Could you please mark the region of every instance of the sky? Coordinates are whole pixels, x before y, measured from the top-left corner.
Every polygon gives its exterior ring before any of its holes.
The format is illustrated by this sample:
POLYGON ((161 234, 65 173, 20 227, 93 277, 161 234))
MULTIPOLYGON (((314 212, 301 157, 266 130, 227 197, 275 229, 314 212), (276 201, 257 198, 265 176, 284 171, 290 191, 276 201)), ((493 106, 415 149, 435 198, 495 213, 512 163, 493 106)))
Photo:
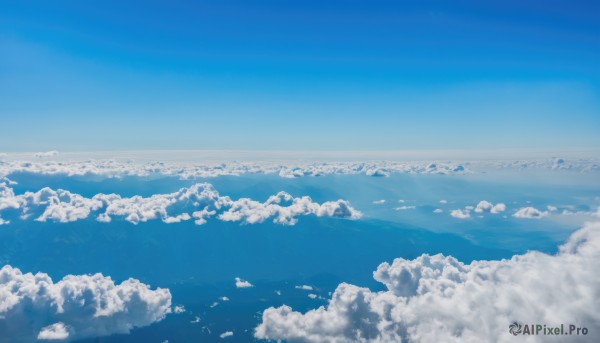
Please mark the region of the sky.
POLYGON ((174 149, 313 150, 526 149, 600 149, 600 3, 593 1, 241 1, 18 1, 0 1, 0 152, 49 150, 78 151, 174 149))

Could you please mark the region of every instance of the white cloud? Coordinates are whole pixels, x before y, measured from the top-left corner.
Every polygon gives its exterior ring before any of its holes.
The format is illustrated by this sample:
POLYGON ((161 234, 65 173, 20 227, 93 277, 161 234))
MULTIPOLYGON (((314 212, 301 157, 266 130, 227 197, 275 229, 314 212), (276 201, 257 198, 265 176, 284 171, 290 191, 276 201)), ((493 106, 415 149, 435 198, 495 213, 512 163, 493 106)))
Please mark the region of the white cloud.
POLYGON ((414 209, 417 207, 415 206, 399 206, 401 207, 396 207, 395 210, 400 211, 408 210, 410 209, 414 209))
POLYGON ((186 311, 185 307, 182 305, 176 305, 174 308, 173 312, 176 314, 178 314, 185 313, 186 311))
POLYGON ((382 199, 380 200, 373 201, 373 204, 380 205, 381 205, 386 203, 386 200, 382 199))
POLYGON ((61 322, 56 323, 43 328, 39 333, 37 337, 38 340, 64 340, 69 337, 69 333, 67 327, 61 322))
MULTIPOLYGON (((33 216, 38 221, 71 222, 87 218, 93 214, 99 222, 110 222, 115 217, 120 217, 133 224, 159 219, 166 223, 176 223, 193 219, 196 225, 204 225, 209 218, 215 217, 223 221, 237 221, 247 224, 261 223, 269 219, 278 224, 293 225, 298 221, 297 216, 314 215, 321 217, 333 217, 357 219, 363 214, 355 209, 346 200, 329 201, 319 204, 307 196, 296 198, 285 192, 272 196, 264 203, 247 198, 233 200, 226 196, 221 196, 209 183, 198 183, 173 193, 153 195, 149 197, 136 196, 130 197, 122 197, 116 194, 105 194, 101 193, 89 198, 65 190, 45 188, 37 192, 28 192, 16 196, 13 190, 4 181, 0 185, 0 214, 7 209, 20 209, 22 220, 33 216)), ((0 224, 9 223, 0 217, 0 224)))
POLYGON ((381 177, 387 177, 390 175, 390 171, 383 168, 375 167, 374 168, 370 168, 366 170, 365 174, 368 176, 381 177))
POLYGON ((310 299, 316 299, 318 296, 315 294, 311 293, 307 295, 310 299))
POLYGON ((63 339, 74 340, 89 337, 104 336, 119 333, 129 333, 133 328, 146 326, 163 319, 171 310, 171 295, 168 289, 151 290, 148 286, 133 278, 116 285, 113 280, 100 274, 75 276, 69 275, 55 283, 47 274, 41 273, 34 274, 28 273, 24 274, 18 269, 7 265, 0 269, 0 332, 10 327, 16 341, 32 341, 36 339, 63 339))
POLYGON ((494 205, 490 211, 491 213, 495 214, 503 212, 506 210, 506 205, 503 203, 498 203, 494 205))
POLYGON ((439 208, 437 209, 436 209, 432 212, 438 214, 439 213, 443 213, 443 210, 439 208))
POLYGON ((235 334, 231 331, 227 331, 223 333, 219 336, 222 339, 233 336, 235 334))
POLYGON ((307 290, 312 291, 313 289, 313 287, 308 285, 300 285, 298 286, 299 285, 295 286, 296 289, 307 290))
POLYGON ((325 216, 330 217, 340 217, 344 218, 359 219, 363 214, 356 210, 346 200, 328 201, 321 204, 313 202, 311 198, 307 196, 296 198, 285 192, 279 192, 278 194, 270 197, 264 204, 247 198, 242 198, 236 201, 225 201, 224 205, 230 208, 218 216, 219 219, 225 221, 238 221, 249 224, 262 223, 267 219, 273 217, 273 222, 278 224, 291 225, 296 224, 298 216, 311 214, 321 217, 325 216), (286 202, 287 206, 279 205, 286 202))
MULTIPOLYGON (((514 321, 524 324, 545 324, 554 326, 573 324, 588 328, 588 335, 580 338, 590 342, 600 340, 600 312, 594 309, 600 308, 600 274, 596 273, 595 267, 600 256, 600 223, 589 223, 572 235, 555 256, 533 251, 508 260, 492 261, 474 261, 469 264, 463 264, 452 257, 423 255, 413 260, 395 259, 392 264, 382 263, 374 273, 374 278, 385 285, 386 290, 378 292, 345 283, 340 284, 332 295, 328 305, 303 313, 293 311, 289 306, 271 307, 263 312, 262 321, 255 331, 255 337, 260 339, 283 340, 290 342, 502 342, 511 343, 517 339, 508 332, 508 325, 514 321)), ((518 339, 529 342, 564 341, 563 337, 527 336, 518 339)))
POLYGON ((96 199, 91 199, 60 189, 57 192, 47 187, 35 193, 28 192, 17 197, 21 204, 23 217, 28 217, 33 207, 42 210, 35 220, 43 222, 50 220, 63 223, 75 221, 87 218, 91 212, 97 210, 102 207, 102 202, 96 199))
POLYGON ((225 296, 221 297, 219 299, 224 302, 231 300, 227 297, 225 296))
POLYGON ((235 280, 235 286, 238 288, 247 288, 254 287, 254 285, 247 281, 240 279, 242 278, 236 277, 235 280))
POLYGON ((535 219, 539 219, 544 217, 548 215, 548 211, 541 211, 533 207, 525 207, 518 209, 513 215, 513 217, 518 218, 535 219))
POLYGON ((470 218, 470 211, 468 210, 463 210, 457 209, 451 211, 450 214, 452 217, 460 219, 465 219, 470 218))
POLYGON ((506 210, 506 207, 504 203, 499 203, 495 204, 495 205, 487 201, 483 200, 477 204, 477 205, 474 210, 474 211, 478 213, 489 212, 495 214, 502 212, 506 210))
MULTIPOLYGON (((19 209, 21 205, 12 188, 8 187, 7 182, 0 182, 0 213, 7 209, 19 209)), ((9 221, 5 220, 0 216, 0 225, 9 223, 9 221)))
MULTIPOLYGON (((460 219, 467 219, 471 217, 471 212, 479 213, 488 212, 494 214, 500 213, 506 210, 506 207, 504 203, 493 204, 485 200, 481 200, 476 206, 467 205, 464 209, 456 209, 451 211, 450 214, 452 217, 460 219)), ((480 214, 479 218, 484 218, 480 214)), ((435 213, 440 213, 439 211, 435 213)))
POLYGON ((448 201, 443 199, 443 200, 438 201, 441 203, 439 204, 447 204, 448 202, 448 201))
POLYGON ((57 156, 59 153, 58 151, 54 150, 53 151, 41 152, 34 153, 34 157, 40 158, 51 157, 57 156))

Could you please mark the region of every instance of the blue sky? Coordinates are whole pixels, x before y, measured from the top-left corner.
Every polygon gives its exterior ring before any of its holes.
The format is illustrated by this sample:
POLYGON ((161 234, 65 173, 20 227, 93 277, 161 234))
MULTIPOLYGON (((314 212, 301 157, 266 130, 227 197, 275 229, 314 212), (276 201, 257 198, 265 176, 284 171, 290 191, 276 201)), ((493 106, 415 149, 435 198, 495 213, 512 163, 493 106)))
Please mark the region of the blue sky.
POLYGON ((0 151, 170 149, 398 150, 407 149, 573 149, 600 148, 600 4, 593 1, 241 1, 158 2, 86 1, 0 1, 0 112, 1 120, 0 151))

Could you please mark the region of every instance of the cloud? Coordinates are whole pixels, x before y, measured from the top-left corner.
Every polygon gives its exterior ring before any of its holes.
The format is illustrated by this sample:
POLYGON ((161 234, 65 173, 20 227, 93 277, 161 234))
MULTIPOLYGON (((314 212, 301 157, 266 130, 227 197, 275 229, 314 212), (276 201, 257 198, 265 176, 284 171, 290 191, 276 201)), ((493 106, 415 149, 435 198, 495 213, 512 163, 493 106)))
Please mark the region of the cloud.
POLYGON ((443 210, 439 208, 436 209, 432 212, 437 214, 439 213, 443 213, 443 210))
MULTIPOLYGON (((493 214, 497 214, 502 212, 506 210, 506 207, 504 203, 499 203, 495 204, 495 205, 485 200, 481 200, 476 206, 467 205, 464 209, 456 209, 451 211, 450 214, 452 217, 460 219, 467 219, 471 217, 471 212, 473 211, 477 213, 481 213, 488 212, 493 214)), ((479 218, 483 218, 483 216, 478 216, 479 218)))
MULTIPOLYGON (((6 182, 0 182, 0 213, 7 209, 20 209, 20 204, 18 199, 15 195, 13 189, 7 186, 6 182)), ((9 221, 5 220, 0 216, 0 225, 9 224, 9 221)))
POLYGON ((448 202, 449 201, 443 199, 439 201, 441 205, 442 204, 447 204, 448 202))
POLYGON ((493 204, 487 201, 483 200, 482 199, 477 205, 474 210, 474 211, 478 213, 489 212, 495 214, 502 212, 506 210, 506 208, 505 204, 501 203, 493 204))
POLYGON ((254 287, 254 285, 247 281, 240 279, 242 278, 236 277, 235 280, 235 286, 238 288, 247 288, 254 287))
POLYGON ((399 206, 401 207, 396 207, 395 210, 400 211, 412 209, 414 209, 417 207, 415 206, 399 206))
POLYGON ((56 323, 43 328, 39 333, 37 337, 38 340, 66 340, 70 335, 66 326, 61 322, 56 323))
POLYGON ((308 285, 300 285, 298 286, 299 285, 295 286, 296 289, 307 290, 312 291, 313 289, 313 287, 308 285))
POLYGON ((223 333, 218 336, 222 339, 233 336, 235 334, 231 331, 227 331, 223 333))
POLYGON ((373 204, 380 205, 381 205, 386 203, 386 200, 382 199, 380 200, 373 201, 373 204))
POLYGON ((315 294, 311 293, 307 295, 310 299, 316 299, 318 296, 315 294))
POLYGON ((189 163, 190 161, 172 161, 168 162, 150 161, 140 156, 140 162, 131 161, 130 156, 113 155, 118 159, 107 159, 102 156, 90 154, 84 158, 79 155, 61 154, 60 158, 53 152, 43 152, 34 155, 45 158, 28 160, 29 156, 10 155, 0 165, 0 177, 20 172, 50 175, 84 176, 89 175, 111 177, 162 175, 176 177, 187 180, 224 176, 224 175, 263 174, 278 175, 285 178, 294 178, 326 175, 361 174, 369 176, 387 176, 398 173, 413 174, 444 174, 453 175, 472 174, 477 170, 482 171, 504 169, 534 169, 560 171, 565 170, 581 172, 595 172, 600 170, 600 162, 596 159, 551 159, 510 161, 502 160, 478 160, 468 161, 468 169, 464 164, 456 162, 400 161, 371 161, 367 162, 325 161, 222 161, 189 163))
POLYGON ((360 218, 363 214, 351 207, 350 203, 344 200, 330 201, 320 204, 313 202, 311 198, 307 196, 296 198, 285 192, 279 192, 278 194, 269 198, 265 203, 261 203, 248 198, 242 198, 236 201, 224 201, 224 205, 230 208, 218 216, 219 219, 225 221, 240 221, 247 224, 263 223, 266 219, 273 217, 273 222, 278 224, 293 225, 297 223, 296 217, 303 215, 313 214, 319 217, 338 217, 354 219, 360 218), (283 206, 279 204, 285 204, 288 206, 283 206))
POLYGON ((176 315, 177 314, 185 313, 186 311, 185 307, 182 305, 178 305, 174 307, 173 311, 176 315))
POLYGON ((539 219, 544 217, 548 215, 550 213, 547 211, 541 211, 533 207, 525 207, 518 209, 513 215, 513 217, 517 218, 534 219, 539 219))
POLYGON ((33 274, 29 273, 24 274, 18 269, 7 265, 0 269, 0 331, 14 338, 14 342, 32 342, 37 338, 47 340, 75 340, 88 337, 104 336, 118 333, 123 334, 130 332, 133 328, 147 326, 164 318, 171 310, 171 295, 169 290, 158 288, 154 290, 135 279, 128 279, 117 285, 111 278, 100 274, 90 275, 68 275, 56 283, 46 274, 42 273, 33 274))
POLYGON ((43 209, 41 213, 35 220, 43 222, 50 220, 57 222, 65 223, 87 218, 91 212, 96 210, 102 207, 102 202, 96 199, 91 199, 60 189, 56 191, 46 187, 35 193, 27 192, 23 195, 18 197, 23 211, 22 217, 28 217, 31 207, 43 209))
POLYGON ((110 159, 82 159, 76 156, 67 160, 65 156, 59 161, 50 159, 58 156, 58 152, 44 152, 35 154, 36 160, 20 160, 15 157, 0 164, 0 177, 21 172, 50 175, 57 175, 80 176, 91 175, 109 177, 164 175, 176 177, 187 180, 202 178, 218 177, 226 175, 261 174, 271 174, 286 178, 294 178, 327 175, 362 174, 375 177, 380 176, 388 176, 394 173, 423 174, 465 174, 471 172, 460 165, 453 163, 436 163, 434 168, 430 168, 431 164, 423 161, 405 162, 392 161, 360 162, 287 161, 275 162, 270 161, 216 162, 191 163, 187 161, 183 162, 164 162, 154 161, 138 163, 129 159, 114 160, 110 159))
POLYGON ((470 211, 468 210, 463 210, 457 209, 451 211, 450 214, 452 217, 460 219, 465 219, 470 218, 470 211))
POLYGON ((53 151, 41 152, 34 153, 34 157, 38 158, 53 157, 58 155, 59 153, 58 151, 54 150, 53 151))
MULTIPOLYGON (((240 222, 244 224, 256 224, 271 219, 274 223, 286 225, 296 225, 299 216, 312 215, 320 217, 333 217, 357 219, 363 214, 352 207, 349 202, 341 199, 320 204, 315 202, 308 196, 296 198, 285 192, 281 192, 268 198, 264 203, 247 198, 233 200, 226 196, 221 196, 209 183, 198 183, 173 193, 153 195, 149 197, 136 196, 130 197, 122 197, 116 194, 105 194, 101 193, 89 198, 62 189, 56 190, 47 187, 35 192, 26 192, 20 195, 15 195, 13 190, 3 181, 0 185, 0 214, 6 209, 21 209, 21 219, 32 217, 41 222, 50 221, 65 223, 85 219, 93 215, 99 222, 111 222, 116 216, 134 224, 160 219, 165 223, 177 223, 193 219, 196 225, 203 225, 212 217, 225 221, 240 222)), ((9 223, 0 217, 0 225, 9 223)))
MULTIPOLYGON (((439 342, 514 342, 515 338, 508 331, 508 325, 514 321, 525 324, 545 324, 555 326, 572 324, 588 328, 588 335, 579 337, 586 341, 600 341, 600 312, 594 309, 600 308, 600 274, 596 273, 595 267, 600 256, 600 223, 587 223, 583 228, 573 233, 555 256, 533 251, 503 261, 474 261, 467 265, 451 257, 423 255, 413 260, 400 259, 381 264, 373 274, 375 279, 385 285, 386 290, 379 292, 345 283, 339 284, 327 305, 304 313, 293 311, 290 306, 270 307, 263 312, 262 321, 255 331, 255 337, 260 339, 283 340, 290 342, 439 342)), ((530 342, 563 341, 562 336, 555 340, 546 336, 528 336, 523 338, 530 342)))
POLYGON ((387 177, 390 175, 390 171, 383 168, 373 167, 375 168, 368 168, 365 173, 367 176, 382 177, 387 177))

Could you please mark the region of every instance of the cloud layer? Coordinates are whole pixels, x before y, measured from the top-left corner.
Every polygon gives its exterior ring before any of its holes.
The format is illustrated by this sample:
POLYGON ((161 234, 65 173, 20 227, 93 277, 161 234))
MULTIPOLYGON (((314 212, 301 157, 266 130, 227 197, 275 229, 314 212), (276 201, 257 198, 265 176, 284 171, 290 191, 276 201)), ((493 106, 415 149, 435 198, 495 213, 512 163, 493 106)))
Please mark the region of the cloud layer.
MULTIPOLYGON (((356 219, 360 218, 362 214, 354 208, 346 200, 329 201, 320 204, 313 201, 310 197, 306 196, 296 198, 285 192, 281 192, 268 198, 264 203, 247 198, 233 200, 226 196, 221 196, 209 183, 198 183, 173 193, 153 195, 149 197, 134 196, 130 197, 122 197, 116 194, 98 194, 89 198, 61 189, 44 188, 36 192, 27 192, 17 196, 6 182, 1 182, 0 187, 0 216, 4 210, 19 210, 21 219, 33 218, 37 221, 72 222, 94 216, 98 221, 109 222, 116 218, 121 218, 133 224, 159 219, 166 223, 174 223, 193 219, 197 225, 202 225, 210 218, 247 224, 261 223, 269 219, 278 224, 293 225, 297 222, 299 216, 310 215, 356 219)), ((0 218, 0 224, 8 224, 8 220, 0 218)))
POLYGON ((125 158, 118 158, 118 154, 112 154, 118 159, 84 159, 80 156, 62 157, 55 151, 35 153, 32 161, 26 156, 15 154, 0 154, 0 177, 22 172, 49 175, 81 176, 88 175, 111 177, 163 175, 187 179, 206 178, 227 175, 258 174, 271 174, 286 178, 293 178, 334 174, 363 174, 369 176, 388 176, 395 173, 424 174, 466 174, 480 171, 508 169, 512 170, 533 169, 565 170, 581 172, 589 172, 600 171, 600 161, 592 159, 567 159, 558 158, 534 160, 479 160, 455 162, 443 161, 439 162, 421 161, 380 161, 358 162, 308 161, 304 162, 292 161, 229 161, 225 162, 217 161, 192 162, 176 161, 165 162, 161 161, 149 161, 140 156, 141 163, 125 158))
POLYGON ((7 265, 0 269, 0 331, 15 342, 31 342, 37 340, 71 340, 130 332, 133 328, 147 326, 164 318, 171 310, 171 295, 169 290, 158 288, 154 290, 135 279, 129 279, 117 285, 113 280, 100 274, 75 276, 69 275, 55 283, 47 274, 41 273, 34 274, 28 273, 24 274, 18 269, 7 265))
POLYGON ((73 160, 57 161, 48 158, 58 155, 53 152, 35 154, 36 160, 13 160, 0 156, 0 177, 21 172, 48 175, 58 175, 77 176, 92 175, 108 177, 141 176, 159 175, 174 176, 185 179, 207 178, 228 175, 259 174, 273 174, 285 178, 295 178, 307 176, 317 176, 333 174, 363 174, 369 176, 388 176, 393 173, 428 174, 461 174, 470 173, 462 164, 449 162, 433 163, 420 161, 404 162, 381 161, 371 162, 332 162, 312 161, 302 162, 292 161, 272 162, 268 161, 242 162, 206 162, 202 163, 180 162, 161 162, 157 161, 136 163, 130 160, 112 160, 108 159, 90 160, 73 160))
MULTIPOLYGON (((502 261, 476 261, 466 265, 452 257, 423 255, 413 260, 395 259, 392 264, 382 263, 374 273, 374 278, 385 285, 387 290, 379 292, 344 283, 338 286, 327 306, 303 313, 293 311, 289 306, 271 307, 263 312, 262 321, 255 331, 255 338, 301 342, 513 342, 515 338, 508 331, 509 324, 514 321, 532 324, 540 323, 550 325, 571 324, 588 327, 589 333, 579 341, 597 341, 600 337, 600 277, 595 267, 600 256, 600 223, 589 223, 573 234, 556 255, 531 252, 502 261)), ((559 341, 565 337, 528 336, 517 339, 528 342, 559 341)), ((570 336, 575 342, 577 337, 570 336)))

